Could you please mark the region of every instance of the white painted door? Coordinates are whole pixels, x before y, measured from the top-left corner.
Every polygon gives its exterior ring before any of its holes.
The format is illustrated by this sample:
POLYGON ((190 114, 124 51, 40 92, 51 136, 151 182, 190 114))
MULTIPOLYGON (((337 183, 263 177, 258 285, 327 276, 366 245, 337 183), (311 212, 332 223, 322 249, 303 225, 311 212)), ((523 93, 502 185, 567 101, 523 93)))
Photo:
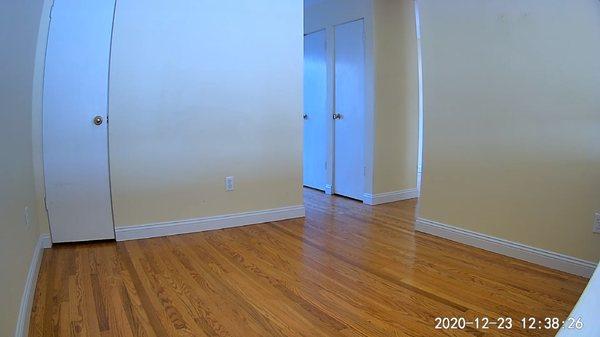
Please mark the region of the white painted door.
POLYGON ((304 36, 304 146, 303 159, 304 185, 321 190, 325 190, 326 178, 327 144, 327 123, 329 117, 327 111, 327 85, 326 50, 326 35, 325 30, 321 30, 304 36))
POLYGON ((334 193, 357 199, 362 200, 364 191, 364 142, 365 120, 365 59, 364 28, 363 19, 335 26, 335 77, 334 152, 334 193))
POLYGON ((108 75, 113 16, 115 0, 55 0, 51 14, 44 78, 43 109, 43 141, 46 199, 53 242, 68 242, 114 238, 108 163, 107 105, 108 97, 108 75))

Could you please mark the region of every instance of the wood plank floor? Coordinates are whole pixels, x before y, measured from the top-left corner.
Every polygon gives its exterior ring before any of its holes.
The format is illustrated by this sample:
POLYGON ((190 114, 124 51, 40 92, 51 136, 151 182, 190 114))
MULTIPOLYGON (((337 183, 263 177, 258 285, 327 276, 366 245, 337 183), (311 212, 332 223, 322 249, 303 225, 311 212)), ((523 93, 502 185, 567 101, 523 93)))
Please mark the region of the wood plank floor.
POLYGON ((30 337, 73 336, 229 336, 233 337, 272 336, 464 336, 468 335, 553 336, 556 330, 523 331, 517 328, 502 331, 496 329, 434 330, 434 317, 465 317, 471 320, 477 317, 511 317, 516 320, 525 317, 566 317, 583 290, 588 280, 413 231, 416 200, 372 206, 310 190, 305 190, 306 218, 193 234, 118 243, 113 242, 57 245, 45 251, 35 296, 30 328, 30 337))

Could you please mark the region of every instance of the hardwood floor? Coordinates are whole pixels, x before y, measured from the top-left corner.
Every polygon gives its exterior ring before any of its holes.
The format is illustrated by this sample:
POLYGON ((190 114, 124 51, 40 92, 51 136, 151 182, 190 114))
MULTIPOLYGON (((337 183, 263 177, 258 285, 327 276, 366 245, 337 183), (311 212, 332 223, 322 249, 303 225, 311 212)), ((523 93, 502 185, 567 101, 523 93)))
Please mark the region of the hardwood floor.
POLYGON ((70 336, 230 336, 234 337, 269 336, 383 336, 554 335, 556 330, 519 330, 517 321, 524 317, 566 317, 586 285, 585 279, 413 231, 416 200, 372 206, 311 190, 305 190, 306 218, 199 233, 136 241, 57 245, 45 251, 35 296, 29 337, 70 336), (463 330, 434 330, 435 317, 464 317, 470 320, 480 317, 512 317, 515 326, 509 330, 467 328, 463 330))

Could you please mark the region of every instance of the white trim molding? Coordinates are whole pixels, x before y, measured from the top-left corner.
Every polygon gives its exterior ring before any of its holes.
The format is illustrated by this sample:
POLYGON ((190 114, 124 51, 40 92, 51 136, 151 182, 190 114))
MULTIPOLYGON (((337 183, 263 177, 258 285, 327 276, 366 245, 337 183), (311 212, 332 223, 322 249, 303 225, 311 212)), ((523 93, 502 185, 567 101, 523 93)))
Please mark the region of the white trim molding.
POLYGON ((554 252, 499 238, 426 219, 421 218, 417 218, 415 225, 415 230, 486 250, 561 271, 589 278, 597 267, 597 263, 554 252))
POLYGON ((193 219, 138 225, 126 227, 120 227, 115 229, 117 241, 122 241, 174 235, 190 233, 256 224, 261 223, 304 217, 306 208, 302 205, 293 206, 264 210, 198 218, 193 219))
POLYGON ((333 193, 333 189, 331 184, 326 184, 324 190, 325 194, 332 195, 333 193))
POLYGON ((37 281, 42 259, 44 248, 51 248, 51 242, 49 234, 41 234, 39 237, 35 246, 27 275, 17 319, 15 331, 15 337, 26 337, 28 333, 30 317, 33 305, 34 296, 36 288, 37 281))
POLYGON ((584 318, 591 317, 591 319, 585 319, 582 329, 569 329, 568 327, 569 323, 564 324, 555 337, 568 337, 591 336, 600 336, 600 322, 597 318, 600 311, 600 301, 598 300, 600 297, 600 268, 597 268, 587 285, 575 306, 568 317, 580 318, 583 322, 584 318))
POLYGON ((375 194, 363 193, 363 203, 370 205, 375 205, 392 202, 418 198, 419 194, 418 190, 416 188, 410 189, 403 190, 384 193, 375 194))
POLYGON ((44 234, 40 235, 39 239, 41 246, 43 249, 50 248, 52 247, 52 243, 51 238, 49 234, 44 234))

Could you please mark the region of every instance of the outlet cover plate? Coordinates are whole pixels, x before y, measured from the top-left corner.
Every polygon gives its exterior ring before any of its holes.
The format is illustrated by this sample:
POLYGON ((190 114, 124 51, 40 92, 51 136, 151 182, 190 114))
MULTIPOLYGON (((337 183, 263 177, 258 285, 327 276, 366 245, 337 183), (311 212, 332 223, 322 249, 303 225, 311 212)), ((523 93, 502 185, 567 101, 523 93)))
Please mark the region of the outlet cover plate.
POLYGON ((594 233, 599 233, 600 235, 600 212, 596 212, 595 215, 595 220, 593 230, 594 233))
POLYGON ((592 232, 600 234, 600 212, 596 212, 594 219, 594 228, 592 228, 592 232))
POLYGON ((229 176, 225 178, 225 185, 226 191, 233 191, 234 189, 234 178, 233 176, 229 176))

